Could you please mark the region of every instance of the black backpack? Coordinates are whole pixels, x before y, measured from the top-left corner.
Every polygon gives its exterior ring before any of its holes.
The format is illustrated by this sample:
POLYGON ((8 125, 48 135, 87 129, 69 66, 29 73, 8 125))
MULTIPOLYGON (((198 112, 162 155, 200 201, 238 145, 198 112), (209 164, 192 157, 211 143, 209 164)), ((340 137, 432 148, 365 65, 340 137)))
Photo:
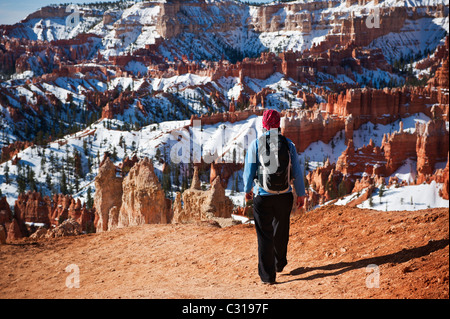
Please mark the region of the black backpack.
POLYGON ((258 154, 259 166, 257 176, 257 182, 266 192, 274 194, 282 193, 288 191, 290 186, 291 157, 290 156, 289 145, 287 139, 279 133, 276 136, 273 131, 271 133, 262 135, 259 139, 258 154))

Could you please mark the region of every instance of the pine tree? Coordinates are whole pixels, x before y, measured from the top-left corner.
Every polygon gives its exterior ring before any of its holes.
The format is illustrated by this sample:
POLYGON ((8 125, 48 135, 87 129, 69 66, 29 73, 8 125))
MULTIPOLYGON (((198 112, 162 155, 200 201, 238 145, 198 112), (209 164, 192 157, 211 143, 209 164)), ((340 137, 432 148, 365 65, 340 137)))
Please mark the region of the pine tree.
POLYGON ((46 178, 46 185, 50 192, 52 191, 52 187, 53 187, 50 174, 47 173, 46 178))
POLYGON ((117 161, 118 157, 117 151, 115 146, 114 145, 113 150, 111 156, 111 158, 113 162, 116 161, 117 161))
POLYGON ((74 180, 75 186, 75 192, 78 193, 79 191, 80 182, 78 177, 75 177, 75 182, 74 180))
POLYGON ((379 197, 381 198, 383 195, 385 190, 385 186, 383 182, 379 190, 379 197))
POLYGON ((180 188, 180 169, 175 168, 173 171, 174 171, 173 181, 174 185, 178 191, 180 188))
POLYGON ((92 192, 92 190, 90 186, 89 186, 87 190, 87 198, 86 205, 87 209, 92 209, 93 205, 94 205, 94 201, 91 194, 92 192))
POLYGON ((171 179, 170 172, 165 172, 163 173, 163 177, 162 186, 166 197, 169 197, 169 193, 171 192, 171 179))
POLYGON ((83 177, 82 163, 81 158, 81 154, 77 151, 75 151, 74 154, 73 159, 74 171, 76 176, 75 176, 76 178, 83 177))
POLYGON ((9 172, 9 167, 7 163, 6 162, 4 169, 5 183, 9 185, 11 181, 10 179, 9 172))
POLYGON ((347 192, 346 189, 344 181, 344 179, 342 179, 342 180, 338 186, 338 197, 342 197, 346 195, 347 192))
POLYGON ((22 170, 19 168, 18 167, 18 172, 16 180, 18 187, 18 193, 20 194, 25 192, 27 184, 26 185, 26 180, 24 175, 23 174, 22 170))
POLYGON ((29 166, 27 166, 27 169, 26 182, 29 186, 29 187, 32 191, 36 191, 37 190, 37 186, 36 183, 34 170, 29 166))
POLYGON ((69 193, 68 192, 67 178, 64 170, 63 169, 62 174, 60 188, 61 193, 65 195, 69 193))
POLYGON ((87 141, 86 138, 83 142, 83 148, 85 156, 88 156, 88 152, 87 141))

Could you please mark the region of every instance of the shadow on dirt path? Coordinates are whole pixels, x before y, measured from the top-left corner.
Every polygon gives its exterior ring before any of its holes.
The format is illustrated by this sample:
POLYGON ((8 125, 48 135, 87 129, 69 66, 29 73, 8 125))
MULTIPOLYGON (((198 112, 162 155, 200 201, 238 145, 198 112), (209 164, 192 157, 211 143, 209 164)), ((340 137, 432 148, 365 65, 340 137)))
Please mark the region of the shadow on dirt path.
POLYGON ((293 270, 288 274, 280 275, 283 276, 297 276, 302 275, 308 272, 320 270, 325 271, 337 270, 333 272, 323 272, 311 275, 307 277, 297 278, 278 283, 282 284, 294 281, 305 280, 312 280, 332 276, 336 276, 352 270, 366 267, 371 264, 380 265, 389 263, 400 264, 416 258, 419 258, 430 254, 435 251, 442 249, 449 245, 449 238, 433 241, 429 241, 426 245, 409 249, 403 249, 397 252, 391 254, 363 259, 351 262, 341 262, 318 267, 300 267, 293 270))

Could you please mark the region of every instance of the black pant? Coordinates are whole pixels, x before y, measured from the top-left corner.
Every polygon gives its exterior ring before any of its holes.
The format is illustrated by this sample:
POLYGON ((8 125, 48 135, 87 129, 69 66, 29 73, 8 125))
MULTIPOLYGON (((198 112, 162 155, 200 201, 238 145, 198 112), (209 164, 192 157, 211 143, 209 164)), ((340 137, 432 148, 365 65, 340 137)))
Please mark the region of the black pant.
POLYGON ((258 270, 261 280, 265 282, 274 282, 276 277, 276 270, 281 271, 287 265, 287 261, 286 257, 289 238, 290 214, 293 203, 293 197, 292 193, 287 193, 278 195, 255 196, 253 203, 253 210, 258 243, 258 270))

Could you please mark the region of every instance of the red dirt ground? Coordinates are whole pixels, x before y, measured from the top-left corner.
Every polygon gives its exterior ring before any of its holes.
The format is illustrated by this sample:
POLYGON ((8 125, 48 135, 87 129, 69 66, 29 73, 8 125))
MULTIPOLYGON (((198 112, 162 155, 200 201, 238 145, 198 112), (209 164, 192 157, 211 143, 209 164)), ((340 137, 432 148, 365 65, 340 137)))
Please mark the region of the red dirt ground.
POLYGON ((257 274, 257 247, 254 227, 250 225, 239 225, 223 228, 212 227, 208 222, 193 224, 145 225, 120 229, 103 233, 53 239, 25 240, 0 246, 0 298, 236 298, 449 298, 449 210, 445 208, 408 212, 384 212, 330 205, 292 218, 287 267, 277 278, 278 284, 270 286, 262 285, 257 274), (71 264, 77 265, 79 270, 79 288, 66 288, 66 279, 70 284, 73 273, 64 271, 71 264), (373 287, 375 272, 367 265, 376 265, 379 275, 378 288, 373 287))

